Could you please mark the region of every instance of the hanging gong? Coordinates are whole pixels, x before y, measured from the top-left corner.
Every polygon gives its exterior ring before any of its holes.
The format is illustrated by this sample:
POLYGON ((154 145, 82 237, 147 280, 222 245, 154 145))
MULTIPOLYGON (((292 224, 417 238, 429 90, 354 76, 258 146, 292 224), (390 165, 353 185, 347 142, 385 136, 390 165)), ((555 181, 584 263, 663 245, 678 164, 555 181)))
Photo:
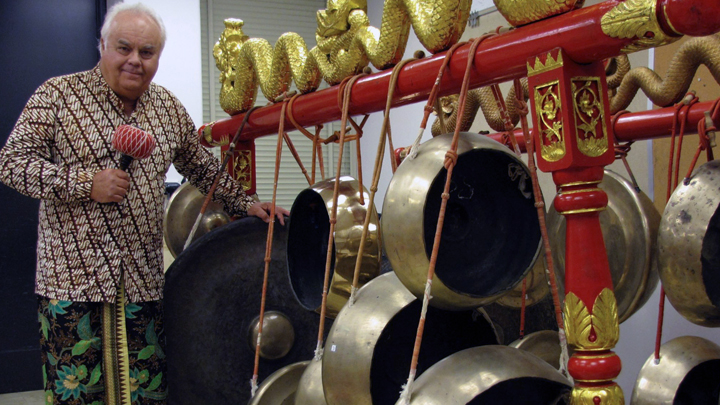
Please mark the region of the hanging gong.
MULTIPOLYGON (((247 403, 250 398, 250 381, 253 374, 255 353, 254 345, 247 344, 255 330, 260 308, 268 224, 255 217, 247 217, 230 223, 203 236, 181 253, 167 270, 164 294, 165 330, 167 338, 168 380, 169 404, 211 404, 215 405, 247 403)), ((282 313, 278 323, 264 322, 263 336, 277 336, 262 342, 273 342, 279 347, 261 348, 261 353, 273 353, 270 357, 260 356, 259 382, 283 367, 311 358, 316 344, 319 319, 317 314, 302 307, 295 299, 287 276, 286 255, 287 225, 283 227, 276 222, 274 228, 273 246, 268 277, 266 313, 282 313), (288 320, 294 336, 287 351, 290 333, 276 331, 287 331, 288 320)))
MULTIPOLYGON (((206 197, 194 186, 186 181, 174 192, 167 202, 164 217, 164 235, 165 243, 173 257, 177 257, 182 252, 206 197)), ((221 204, 211 201, 208 205, 195 233, 193 238, 193 242, 212 230, 230 222, 230 216, 224 210, 221 204)))
POLYGON ((681 184, 674 192, 669 200, 662 217, 658 239, 660 277, 668 299, 675 309, 688 320, 696 324, 709 327, 720 327, 720 160, 715 160, 698 167, 688 181, 681 184))
MULTIPOLYGON (((335 178, 321 181, 299 193, 291 209, 288 239, 287 261, 292 288, 299 302, 307 309, 320 311, 326 263, 335 178)), ((366 190, 360 190, 359 181, 347 176, 341 176, 339 183, 338 203, 331 262, 331 280, 328 291, 326 315, 333 318, 346 302, 350 294, 364 222, 369 204, 369 196, 366 190)), ((364 250, 360 263, 359 287, 380 273, 381 245, 377 212, 373 209, 369 214, 371 217, 364 250)))
POLYGON ((521 308, 523 304, 527 307, 535 305, 550 294, 550 288, 548 284, 544 255, 540 254, 537 257, 533 266, 522 281, 520 282, 512 289, 499 298, 495 303, 513 308, 521 308), (523 280, 526 285, 523 292, 523 280), (523 294, 526 296, 523 301, 523 294))
POLYGON ((470 348, 456 353, 435 364, 414 382, 410 405, 478 405, 482 404, 505 405, 554 405, 573 388, 570 382, 548 363, 529 352, 505 346, 492 345, 470 348))
MULTIPOLYGON (((394 273, 390 272, 375 278, 357 292, 354 304, 348 304, 340 311, 326 340, 322 363, 322 378, 326 402, 331 405, 350 405, 393 404, 398 398, 402 386, 407 380, 423 300, 418 299, 405 288, 394 273)), ((429 307, 427 314, 417 372, 419 376, 433 364, 453 353, 470 347, 487 344, 498 344, 491 323, 474 310, 450 311, 429 307)))
MULTIPOLYGON (((658 284, 657 239, 660 216, 650 199, 641 191, 635 189, 631 182, 611 170, 605 170, 603 180, 598 187, 607 193, 608 201, 607 209, 600 212, 599 219, 608 258, 609 267, 613 284, 613 289, 617 302, 619 322, 623 322, 645 304, 658 284)), ((559 292, 564 293, 566 221, 564 215, 558 214, 552 204, 547 215, 547 224, 559 292)))
MULTIPOLYGON (((560 359, 562 350, 558 332, 553 330, 543 330, 531 333, 509 344, 508 346, 527 351, 545 361, 556 369, 560 369, 560 359)), ((573 351, 571 347, 568 347, 568 355, 572 355, 573 351)))
POLYGON ((313 359, 309 361, 309 364, 302 374, 295 397, 294 405, 326 405, 322 379, 322 361, 313 359))
MULTIPOLYGON (((458 157, 453 172, 433 282, 430 305, 447 309, 463 309, 474 308, 494 301, 521 281, 532 266, 541 246, 541 237, 529 171, 523 162, 504 145, 479 134, 461 133, 457 151, 458 157)), ((452 140, 451 133, 432 138, 420 146, 416 158, 404 160, 393 176, 384 199, 382 229, 385 251, 398 277, 413 294, 420 297, 424 292, 447 173, 443 165, 452 140)))
POLYGON ((656 363, 654 353, 650 355, 640 371, 632 394, 631 405, 675 405, 714 404, 718 403, 720 396, 720 346, 703 338, 692 336, 683 336, 674 339, 662 345, 660 349, 660 361, 656 363))
POLYGON ((307 367, 309 360, 297 363, 293 363, 278 370, 264 380, 259 386, 257 391, 248 404, 249 405, 293 405, 295 402, 295 398, 301 376, 307 367))

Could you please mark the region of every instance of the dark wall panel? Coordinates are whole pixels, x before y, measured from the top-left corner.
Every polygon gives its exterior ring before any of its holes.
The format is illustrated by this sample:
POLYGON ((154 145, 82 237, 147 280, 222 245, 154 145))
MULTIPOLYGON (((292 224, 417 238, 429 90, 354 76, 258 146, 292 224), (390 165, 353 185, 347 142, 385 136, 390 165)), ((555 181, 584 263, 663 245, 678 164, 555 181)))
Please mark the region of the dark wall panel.
MULTIPOLYGON (((98 61, 97 41, 100 23, 105 12, 105 0, 25 0, 21 1, 0 1, 0 54, 4 63, 0 63, 0 94, 2 98, 0 112, 0 145, 4 145, 9 134, 29 97, 38 86, 50 77, 92 68, 98 61)), ((35 257, 38 201, 21 195, 0 183, 0 281, 0 363, 5 371, 0 379, 0 393, 42 389, 42 384, 36 298, 34 293, 35 257)))

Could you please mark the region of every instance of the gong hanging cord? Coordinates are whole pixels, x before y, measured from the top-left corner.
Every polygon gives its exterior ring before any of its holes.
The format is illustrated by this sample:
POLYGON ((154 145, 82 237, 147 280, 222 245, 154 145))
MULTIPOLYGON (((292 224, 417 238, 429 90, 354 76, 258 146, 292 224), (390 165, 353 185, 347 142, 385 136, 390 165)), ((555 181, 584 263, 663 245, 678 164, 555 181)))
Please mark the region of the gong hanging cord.
POLYGON ((714 133, 719 129, 714 124, 715 120, 719 118, 720 112, 720 99, 716 99, 710 110, 704 113, 705 119, 698 121, 698 128, 699 144, 695 154, 692 160, 691 165, 683 181, 684 185, 688 185, 689 179, 702 151, 705 150, 708 162, 714 160, 713 148, 715 141, 715 137, 714 133))
MULTIPOLYGON (((616 138, 614 140, 614 152, 616 160, 621 160, 628 174, 633 185, 634 190, 637 192, 641 191, 633 172, 627 160, 627 155, 630 151, 632 145, 635 141, 630 141, 623 144, 620 144, 616 138)), ((611 119, 611 127, 613 130, 613 134, 617 122, 620 116, 630 112, 627 110, 621 110, 614 114, 611 119)))
MULTIPOLYGON (((685 129, 685 125, 690 107, 698 98, 691 92, 686 95, 681 101, 675 105, 675 110, 671 133, 671 142, 669 150, 668 169, 666 198, 665 203, 669 201, 673 191, 678 186, 678 181, 679 167, 673 167, 680 164, 680 155, 682 148, 682 141, 685 129), (678 122, 680 127, 679 130, 677 150, 676 151, 675 139, 678 132, 678 122), (677 155, 677 160, 674 156, 677 155)), ((664 318, 665 300, 666 295, 664 288, 661 283, 658 311, 658 316, 654 357, 655 364, 659 364, 660 360, 660 350, 662 338, 664 318)))
POLYGON ((341 128, 339 136, 339 147, 333 195, 333 203, 329 222, 330 226, 328 240, 322 295, 322 299, 317 344, 313 360, 318 361, 322 359, 323 351, 324 330, 327 304, 328 287, 329 283, 334 240, 335 227, 337 220, 337 208, 339 196, 339 186, 340 178, 339 174, 342 167, 343 148, 345 143, 346 127, 349 114, 350 99, 352 87, 357 80, 367 74, 363 73, 351 77, 342 88, 343 93, 343 97, 341 121, 341 128))
POLYGON ((222 172, 224 172, 229 160, 232 155, 239 140, 245 125, 246 125, 252 112, 259 107, 256 106, 250 109, 245 115, 241 124, 229 145, 228 149, 225 153, 220 169, 217 173, 201 207, 195 222, 185 242, 183 249, 184 251, 190 245, 207 208, 217 187, 222 172))
POLYGON ((285 114, 288 101, 283 99, 281 110, 278 132, 278 138, 276 146, 276 156, 274 172, 273 193, 270 212, 270 220, 268 224, 268 228, 264 261, 264 269, 259 318, 258 325, 258 333, 256 341, 253 376, 251 382, 251 397, 254 397, 258 387, 259 362, 263 328, 265 308, 267 293, 268 277, 271 259, 276 209, 277 191, 282 151, 283 140, 287 135, 284 130, 285 114))
MULTIPOLYGON (((369 228, 371 214, 375 208, 374 202, 374 198, 378 189, 378 185, 383 163, 385 143, 386 141, 391 142, 390 126, 389 119, 394 93, 397 83, 400 70, 409 62, 416 60, 418 58, 411 58, 399 62, 393 69, 390 79, 383 120, 377 149, 371 187, 360 241, 356 258, 350 297, 348 303, 350 306, 354 305, 356 292, 358 289, 360 270, 369 228)), ((394 160, 392 154, 392 149, 390 149, 391 160, 394 160)))
MULTIPOLYGON (((430 294, 434 275, 448 200, 453 170, 458 158, 457 152, 461 123, 458 119, 450 147, 445 156, 444 166, 447 172, 433 245, 423 297, 422 307, 413 350, 411 365, 407 382, 403 385, 399 402, 405 405, 409 404, 412 393, 412 387, 416 374, 428 305, 431 298, 430 294)), ((458 117, 464 113, 471 73, 474 66, 474 58, 469 56, 461 88, 458 105, 458 117)), ((474 55, 479 44, 495 34, 486 34, 474 40, 470 46, 468 55, 474 55)), ((431 109, 433 103, 428 103, 431 109)))
POLYGON ((323 158, 322 147, 320 143, 326 141, 320 137, 320 133, 324 125, 320 124, 315 126, 315 133, 314 135, 308 131, 298 123, 294 117, 293 108, 296 97, 292 97, 288 105, 287 114, 288 118, 295 127, 298 130, 309 139, 313 141, 313 145, 311 185, 316 182, 316 161, 319 163, 321 178, 325 178, 324 162, 323 158))
MULTIPOLYGON (((468 43, 466 42, 459 42, 450 47, 446 53, 444 59, 430 93, 428 97, 428 101, 424 108, 424 115, 420 125, 419 131, 417 136, 410 148, 407 154, 407 158, 412 159, 416 158, 418 148, 426 128, 430 113, 432 112, 437 100, 442 78, 449 64, 449 62, 456 49, 468 43)), ((468 61, 472 59, 472 57, 468 57, 468 61)), ((441 111, 439 110, 439 115, 441 115, 441 111)))
POLYGON ((527 118, 529 111, 527 104, 523 99, 522 89, 519 79, 515 79, 515 96, 514 101, 518 108, 522 130, 528 157, 528 166, 531 176, 533 191, 541 233, 547 267, 548 279, 552 296, 556 322, 558 326, 558 333, 561 349, 561 353, 559 361, 560 367, 560 372, 566 377, 570 379, 571 377, 567 370, 567 365, 569 358, 569 354, 567 340, 564 329, 564 323, 562 315, 562 307, 560 302, 551 248, 547 229, 545 205, 542 194, 538 178, 534 155, 534 142, 529 130, 529 126, 527 118))

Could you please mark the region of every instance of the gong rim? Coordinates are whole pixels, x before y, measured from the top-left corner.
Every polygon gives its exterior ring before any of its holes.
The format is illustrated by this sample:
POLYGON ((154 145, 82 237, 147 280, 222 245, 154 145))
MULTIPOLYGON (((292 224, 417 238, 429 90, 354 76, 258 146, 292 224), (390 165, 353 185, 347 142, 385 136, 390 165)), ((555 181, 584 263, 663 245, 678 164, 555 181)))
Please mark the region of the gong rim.
MULTIPOLYGON (((406 379, 422 303, 404 287, 394 272, 388 272, 372 280, 357 292, 354 303, 343 308, 335 319, 325 344, 322 379, 327 403, 332 405, 392 403, 397 399, 402 385, 406 379)), ((418 375, 436 362, 456 351, 482 344, 496 344, 498 339, 490 321, 473 314, 474 310, 460 311, 446 311, 428 307, 423 345, 419 360, 418 375), (455 336, 454 340, 447 336, 455 336)))
MULTIPOLYGON (((625 321, 647 302, 654 292, 659 280, 658 267, 657 240, 661 217, 651 200, 641 191, 636 190, 632 183, 616 172, 605 169, 602 182, 598 186, 608 195, 608 204, 606 209, 600 213, 599 219, 608 258, 608 262, 613 284, 613 290, 617 300, 618 316, 620 324, 625 321)), ((565 217, 557 212, 553 204, 549 209, 547 215, 548 231, 556 275, 556 281, 559 293, 564 296, 566 225, 565 217)))
POLYGON ((302 375, 298 384, 298 389, 295 396, 295 405, 327 405, 322 378, 323 368, 323 362, 319 360, 314 359, 309 362, 302 375))
MULTIPOLYGON (((189 182, 185 182, 177 188, 167 201, 163 223, 165 243, 174 259, 184 250, 186 241, 193 227, 206 197, 194 186, 189 182)), ((230 222, 230 215, 225 212, 222 205, 210 200, 202 219, 199 223, 191 243, 193 243, 207 233, 230 222)))
POLYGON ((248 404, 249 405, 290 405, 294 403, 296 392, 302 375, 310 362, 307 360, 302 362, 294 363, 286 366, 276 371, 265 379, 259 386, 257 391, 248 404))
POLYGON ((681 183, 673 193, 663 213, 658 236, 659 275, 669 301, 684 318, 696 324, 708 327, 720 327, 720 189, 717 185, 720 177, 720 159, 701 165, 686 182, 681 183))
MULTIPOLYGON (((320 311, 326 263, 329 234, 335 184, 335 178, 331 178, 319 182, 300 192, 291 209, 288 239, 288 271, 295 296, 306 309, 320 311)), ((339 194, 331 262, 331 276, 326 305, 326 316, 334 318, 347 301, 350 295, 358 254, 358 249, 369 204, 369 195, 365 189, 360 190, 360 183, 350 176, 340 176, 338 187, 339 194)), ((359 270, 358 287, 379 275, 381 259, 381 242, 379 222, 377 213, 373 205, 369 226, 359 270)))
MULTIPOLYGON (((639 372, 633 391, 630 403, 634 405, 640 405, 675 404, 678 396, 693 395, 686 390, 698 389, 691 380, 702 376, 697 373, 708 374, 709 370, 701 368, 709 368, 713 370, 712 375, 717 380, 717 376, 720 369, 720 346, 706 339, 694 336, 682 336, 664 343, 660 348, 660 361, 656 363, 654 353, 650 355, 639 372)), ((715 401, 718 401, 717 392, 720 382, 715 380, 714 384, 715 394, 715 401)), ((713 403, 706 400, 701 402, 678 402, 681 403, 713 403)))
MULTIPOLYGON (((549 405, 572 389, 570 382, 548 363, 529 352, 507 346, 491 345, 463 350, 450 356, 435 364, 414 382, 410 405, 432 405, 440 403, 445 405, 491 403, 495 404, 498 402, 478 399, 504 384, 510 383, 514 385, 514 394, 510 395, 507 404, 517 404, 524 397, 532 402, 521 403, 545 404, 549 405), (549 389, 549 392, 541 393, 540 389, 549 389)), ((509 389, 503 387, 503 392, 509 389)))
MULTIPOLYGON (((453 184, 448 202, 440 247, 433 280, 430 305, 445 309, 462 309, 475 308, 492 302, 517 285, 531 268, 540 251, 541 241, 539 226, 528 169, 523 162, 503 145, 479 134, 461 133, 457 149, 458 158, 453 174, 453 184)), ((444 166, 445 155, 452 141, 452 133, 435 137, 419 146, 417 158, 404 160, 393 176, 384 199, 382 229, 385 250, 393 268, 404 285, 416 296, 423 296, 432 247, 446 174, 444 166)))

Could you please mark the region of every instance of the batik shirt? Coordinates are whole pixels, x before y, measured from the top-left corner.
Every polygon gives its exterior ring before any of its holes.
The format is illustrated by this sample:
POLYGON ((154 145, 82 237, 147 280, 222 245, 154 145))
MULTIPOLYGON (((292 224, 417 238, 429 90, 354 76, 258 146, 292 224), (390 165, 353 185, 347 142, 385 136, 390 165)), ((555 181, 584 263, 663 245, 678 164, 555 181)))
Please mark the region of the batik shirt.
MULTIPOLYGON (((40 199, 35 293, 53 299, 76 301, 113 302, 120 280, 124 279, 128 299, 135 302, 161 299, 164 284, 163 239, 164 184, 166 172, 171 164, 204 194, 208 192, 216 174, 221 170, 219 162, 198 143, 198 135, 191 118, 179 101, 171 92, 153 82, 139 100, 130 118, 124 114, 122 100, 111 90, 97 66, 92 70, 50 79, 39 87, 29 100, 0 154, 0 181, 26 195, 40 199), (112 137, 116 128, 123 124, 136 125, 152 135, 158 145, 147 159, 133 161, 129 167, 130 185, 126 196, 121 203, 99 203, 89 198, 95 173, 108 168, 118 168, 121 154, 112 148, 112 137)), ((223 172, 213 198, 224 205, 229 214, 243 216, 253 201, 227 173, 223 172)))

